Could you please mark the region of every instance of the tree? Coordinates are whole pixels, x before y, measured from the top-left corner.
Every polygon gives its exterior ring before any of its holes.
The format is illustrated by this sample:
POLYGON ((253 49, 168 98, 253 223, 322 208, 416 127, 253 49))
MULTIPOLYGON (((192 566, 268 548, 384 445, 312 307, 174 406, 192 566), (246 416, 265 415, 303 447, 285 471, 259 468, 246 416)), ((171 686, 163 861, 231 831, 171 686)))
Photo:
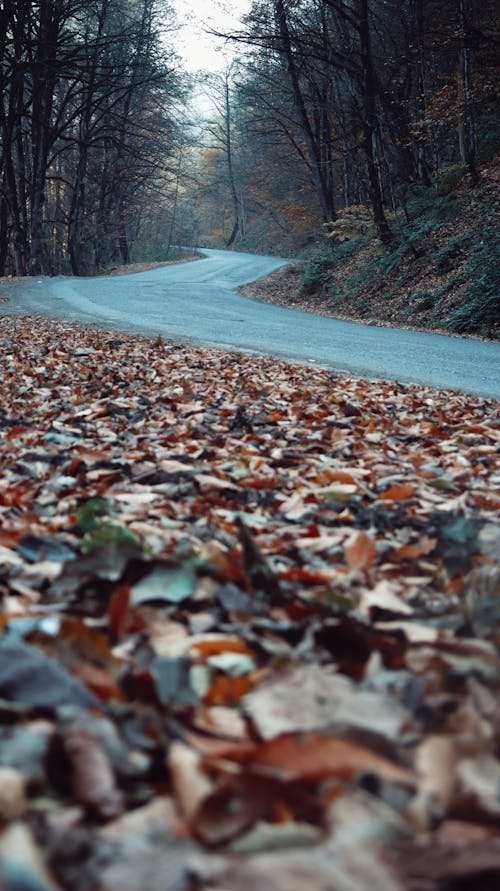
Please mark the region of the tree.
MULTIPOLYGON (((210 138, 210 150, 216 160, 217 174, 220 188, 228 193, 232 219, 229 230, 225 235, 225 246, 229 247, 233 245, 239 234, 244 234, 244 224, 241 189, 237 181, 237 170, 233 97, 235 74, 235 63, 229 63, 221 74, 215 74, 205 79, 205 83, 209 88, 209 94, 216 115, 207 123, 207 132, 210 138)), ((223 227, 226 231, 226 220, 223 227)))
POLYGON ((0 106, 0 272, 8 265, 18 274, 70 271, 85 275, 117 257, 126 262, 129 256, 129 223, 151 183, 164 175, 165 159, 173 149, 176 137, 174 105, 180 100, 180 80, 159 40, 158 15, 171 15, 158 0, 30 0, 24 4, 5 2, 0 6, 0 80, 4 92, 0 106))
POLYGON ((494 0, 453 0, 452 4, 439 0, 256 0, 240 31, 225 37, 244 49, 239 60, 239 103, 244 105, 246 117, 239 133, 239 153, 243 157, 245 144, 259 142, 262 152, 273 137, 288 148, 288 164, 292 156, 308 175, 323 222, 333 222, 338 207, 359 204, 369 204, 378 237, 389 250, 394 240, 388 220, 388 207, 394 212, 405 206, 408 192, 434 184, 438 189, 442 167, 460 160, 465 172, 474 178, 482 120, 490 114, 495 85, 494 55, 499 46, 494 23, 494 0))

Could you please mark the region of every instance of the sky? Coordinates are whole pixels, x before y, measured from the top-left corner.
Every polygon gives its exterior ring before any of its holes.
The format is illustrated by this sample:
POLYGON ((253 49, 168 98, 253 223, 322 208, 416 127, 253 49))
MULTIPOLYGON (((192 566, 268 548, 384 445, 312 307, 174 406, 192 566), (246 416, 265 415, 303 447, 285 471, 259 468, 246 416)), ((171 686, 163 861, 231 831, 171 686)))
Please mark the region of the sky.
POLYGON ((191 72, 206 70, 212 72, 223 69, 231 53, 230 49, 224 47, 224 41, 203 33, 205 28, 210 27, 223 31, 230 31, 237 27, 240 16, 249 10, 252 0, 172 0, 172 4, 177 12, 179 23, 182 27, 178 40, 178 47, 186 69, 191 72))

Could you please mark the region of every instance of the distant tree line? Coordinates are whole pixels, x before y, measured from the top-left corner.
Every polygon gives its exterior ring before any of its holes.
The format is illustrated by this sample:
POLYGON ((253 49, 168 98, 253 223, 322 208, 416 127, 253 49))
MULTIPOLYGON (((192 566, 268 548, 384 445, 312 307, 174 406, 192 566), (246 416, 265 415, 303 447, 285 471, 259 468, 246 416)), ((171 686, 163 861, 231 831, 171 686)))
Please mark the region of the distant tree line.
POLYGON ((258 243, 262 236, 285 240, 290 231, 305 233, 315 226, 333 226, 340 208, 368 206, 380 240, 389 248, 393 237, 390 220, 393 211, 404 209, 408 198, 417 188, 439 187, 441 177, 453 167, 457 174, 477 179, 478 161, 500 143, 498 113, 498 5, 496 0, 255 0, 242 30, 229 36, 241 50, 238 64, 228 71, 225 84, 219 83, 218 137, 204 152, 199 196, 204 232, 218 233, 220 240, 258 243))
POLYGON ((173 54, 166 50, 166 34, 172 27, 170 7, 155 0, 1 0, 0 15, 0 274, 91 274, 109 264, 129 262, 131 242, 137 239, 141 226, 152 227, 151 208, 177 176, 179 135, 176 110, 183 96, 173 54))

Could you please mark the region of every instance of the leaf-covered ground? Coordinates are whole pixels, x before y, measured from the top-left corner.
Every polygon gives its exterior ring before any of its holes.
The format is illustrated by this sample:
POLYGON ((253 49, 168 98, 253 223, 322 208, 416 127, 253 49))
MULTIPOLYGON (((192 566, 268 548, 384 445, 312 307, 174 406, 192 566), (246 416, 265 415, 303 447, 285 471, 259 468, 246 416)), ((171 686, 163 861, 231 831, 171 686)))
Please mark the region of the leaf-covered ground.
POLYGON ((367 382, 275 361, 193 348, 50 321, 4 317, 0 321, 1 379, 0 392, 0 888, 49 891, 431 891, 497 888, 500 870, 499 550, 500 421, 496 402, 386 382, 367 382))

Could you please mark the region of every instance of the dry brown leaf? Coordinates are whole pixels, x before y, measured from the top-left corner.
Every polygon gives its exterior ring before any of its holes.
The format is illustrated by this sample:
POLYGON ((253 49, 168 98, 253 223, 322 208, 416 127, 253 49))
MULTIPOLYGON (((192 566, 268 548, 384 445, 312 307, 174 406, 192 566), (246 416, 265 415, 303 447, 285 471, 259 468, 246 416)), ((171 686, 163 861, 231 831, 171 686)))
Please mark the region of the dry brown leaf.
POLYGON ((441 819, 446 814, 453 794, 456 776, 455 772, 457 759, 454 743, 452 738, 434 735, 426 738, 418 747, 415 758, 415 767, 418 779, 417 793, 410 803, 407 809, 407 815, 418 829, 425 829, 435 824, 436 819, 441 819))
POLYGON ((0 766, 0 820, 4 821, 8 821, 16 819, 22 816, 27 810, 29 806, 26 790, 25 782, 21 773, 12 767, 0 766))
POLYGON ((123 794, 117 788, 114 774, 110 762, 103 749, 91 735, 82 730, 70 730, 64 732, 63 739, 64 749, 71 766, 71 782, 76 799, 82 804, 93 814, 103 820, 109 820, 117 817, 122 813, 124 806, 123 794))
POLYGON ((344 546, 344 550, 346 562, 352 569, 361 570, 367 570, 371 568, 375 562, 376 558, 376 547, 372 537, 363 531, 357 531, 348 539, 344 546))
POLYGON ((406 712, 397 701, 381 694, 361 689, 350 679, 330 668, 313 665, 295 667, 272 676, 246 695, 243 704, 244 711, 252 720, 261 738, 268 741, 289 732, 318 730, 332 727, 371 730, 389 739, 397 739, 407 718, 406 712))
POLYGON ((210 781, 208 776, 202 769, 200 756, 190 747, 180 742, 174 741, 170 747, 167 761, 178 806, 183 817, 188 820, 192 818, 203 800, 211 792, 213 785, 210 781))

